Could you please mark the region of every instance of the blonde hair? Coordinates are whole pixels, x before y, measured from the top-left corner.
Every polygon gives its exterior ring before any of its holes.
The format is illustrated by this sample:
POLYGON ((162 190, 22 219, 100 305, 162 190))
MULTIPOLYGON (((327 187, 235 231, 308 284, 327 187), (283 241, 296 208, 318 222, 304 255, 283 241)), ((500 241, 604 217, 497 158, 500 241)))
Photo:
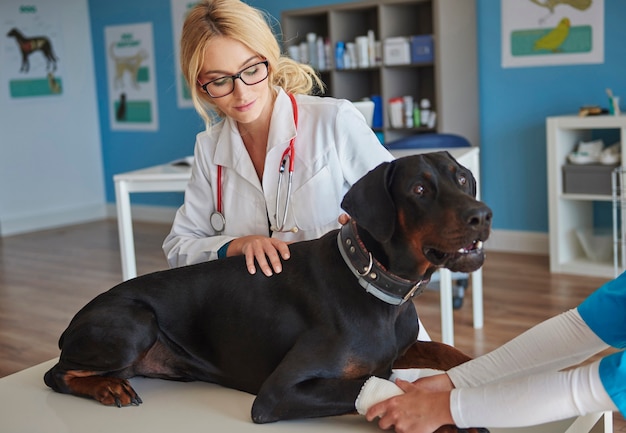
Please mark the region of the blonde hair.
POLYGON ((313 68, 282 55, 278 42, 270 26, 267 15, 239 0, 202 0, 189 11, 183 26, 180 44, 180 61, 182 72, 189 87, 194 106, 209 128, 215 121, 215 114, 223 117, 223 113, 218 110, 213 101, 201 88, 197 81, 202 65, 206 48, 215 37, 227 37, 240 42, 269 62, 268 86, 281 86, 287 93, 302 94, 310 94, 315 89, 323 90, 323 84, 313 68))

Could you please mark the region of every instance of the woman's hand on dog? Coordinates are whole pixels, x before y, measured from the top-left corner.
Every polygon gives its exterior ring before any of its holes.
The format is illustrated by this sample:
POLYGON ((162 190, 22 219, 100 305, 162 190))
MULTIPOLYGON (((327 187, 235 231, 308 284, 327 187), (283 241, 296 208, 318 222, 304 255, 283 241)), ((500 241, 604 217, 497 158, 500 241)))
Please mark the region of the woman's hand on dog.
MULTIPOLYGON (((282 272, 282 264, 281 260, 286 260, 290 258, 290 253, 288 243, 275 238, 257 235, 251 235, 235 239, 228 245, 227 256, 244 255, 246 260, 246 266, 250 274, 256 274, 255 260, 261 271, 268 277, 276 273, 282 272)), ((350 220, 349 214, 343 213, 338 218, 339 224, 344 225, 350 220)))
POLYGON ((281 260, 287 260, 290 256, 290 252, 288 247, 288 243, 278 239, 259 235, 251 235, 235 239, 228 245, 227 256, 244 255, 247 269, 250 274, 255 274, 256 270, 255 261, 256 261, 261 271, 268 277, 276 273, 282 272, 282 264, 281 260))

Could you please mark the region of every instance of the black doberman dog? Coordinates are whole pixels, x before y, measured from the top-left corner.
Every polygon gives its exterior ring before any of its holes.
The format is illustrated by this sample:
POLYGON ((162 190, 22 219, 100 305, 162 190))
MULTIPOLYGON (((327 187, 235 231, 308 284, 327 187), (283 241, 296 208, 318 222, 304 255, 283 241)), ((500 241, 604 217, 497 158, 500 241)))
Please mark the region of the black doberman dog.
POLYGON ((355 400, 366 380, 373 375, 388 379, 392 368, 423 367, 446 369, 470 359, 450 346, 433 342, 416 342, 419 324, 411 297, 418 293, 436 269, 443 266, 453 271, 470 272, 480 267, 485 259, 481 244, 489 236, 492 211, 475 197, 475 181, 470 171, 457 163, 447 152, 440 152, 401 158, 378 166, 353 185, 342 201, 342 206, 351 216, 350 223, 315 240, 291 244, 291 258, 284 262, 283 271, 271 277, 245 272, 244 257, 233 257, 149 274, 127 281, 96 297, 77 313, 60 339, 60 360, 45 376, 45 384, 59 392, 91 397, 107 405, 135 405, 142 402, 126 379, 141 376, 186 381, 206 381, 256 394, 252 409, 252 421, 259 423, 298 418, 329 416, 355 412, 355 400))

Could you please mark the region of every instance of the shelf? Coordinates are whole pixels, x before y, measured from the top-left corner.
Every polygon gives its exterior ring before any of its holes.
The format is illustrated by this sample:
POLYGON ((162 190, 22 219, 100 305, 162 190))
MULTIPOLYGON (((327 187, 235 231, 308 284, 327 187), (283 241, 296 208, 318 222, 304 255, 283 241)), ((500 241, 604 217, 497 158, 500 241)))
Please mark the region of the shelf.
MULTIPOLYGON (((549 225, 550 251, 550 272, 598 276, 609 279, 615 276, 613 263, 599 263, 589 260, 585 255, 575 233, 577 229, 594 229, 594 202, 609 202, 613 200, 612 194, 583 194, 563 193, 563 176, 562 167, 568 155, 580 141, 588 141, 600 134, 613 135, 617 133, 622 144, 622 166, 626 166, 624 159, 626 155, 626 116, 598 116, 580 117, 576 115, 550 117, 546 119, 549 225)), ((605 141, 606 145, 613 144, 605 141)))
POLYGON ((320 73, 326 87, 325 95, 354 101, 380 94, 383 105, 383 127, 381 131, 385 143, 414 134, 434 132, 463 135, 474 147, 479 145, 477 54, 476 41, 476 7, 475 0, 368 0, 283 11, 281 15, 283 38, 286 44, 285 51, 306 41, 309 32, 329 41, 333 63, 335 47, 338 41, 351 42, 373 30, 376 40, 383 43, 386 38, 419 35, 433 35, 434 61, 395 65, 380 65, 347 69, 326 68, 320 73), (414 102, 426 97, 431 102, 431 110, 437 112, 436 128, 391 128, 387 112, 389 98, 412 95, 414 102))
POLYGON ((612 195, 605 195, 585 194, 581 194, 561 193, 560 198, 568 200, 592 201, 612 201, 612 195))

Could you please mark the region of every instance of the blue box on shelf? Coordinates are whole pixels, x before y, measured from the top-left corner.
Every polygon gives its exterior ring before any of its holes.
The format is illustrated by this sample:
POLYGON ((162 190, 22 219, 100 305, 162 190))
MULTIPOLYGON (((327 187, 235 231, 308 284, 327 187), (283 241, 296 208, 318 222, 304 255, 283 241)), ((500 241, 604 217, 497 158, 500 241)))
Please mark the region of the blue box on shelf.
POLYGON ((410 36, 411 63, 415 63, 432 62, 434 58, 433 35, 418 35, 416 36, 410 36))

